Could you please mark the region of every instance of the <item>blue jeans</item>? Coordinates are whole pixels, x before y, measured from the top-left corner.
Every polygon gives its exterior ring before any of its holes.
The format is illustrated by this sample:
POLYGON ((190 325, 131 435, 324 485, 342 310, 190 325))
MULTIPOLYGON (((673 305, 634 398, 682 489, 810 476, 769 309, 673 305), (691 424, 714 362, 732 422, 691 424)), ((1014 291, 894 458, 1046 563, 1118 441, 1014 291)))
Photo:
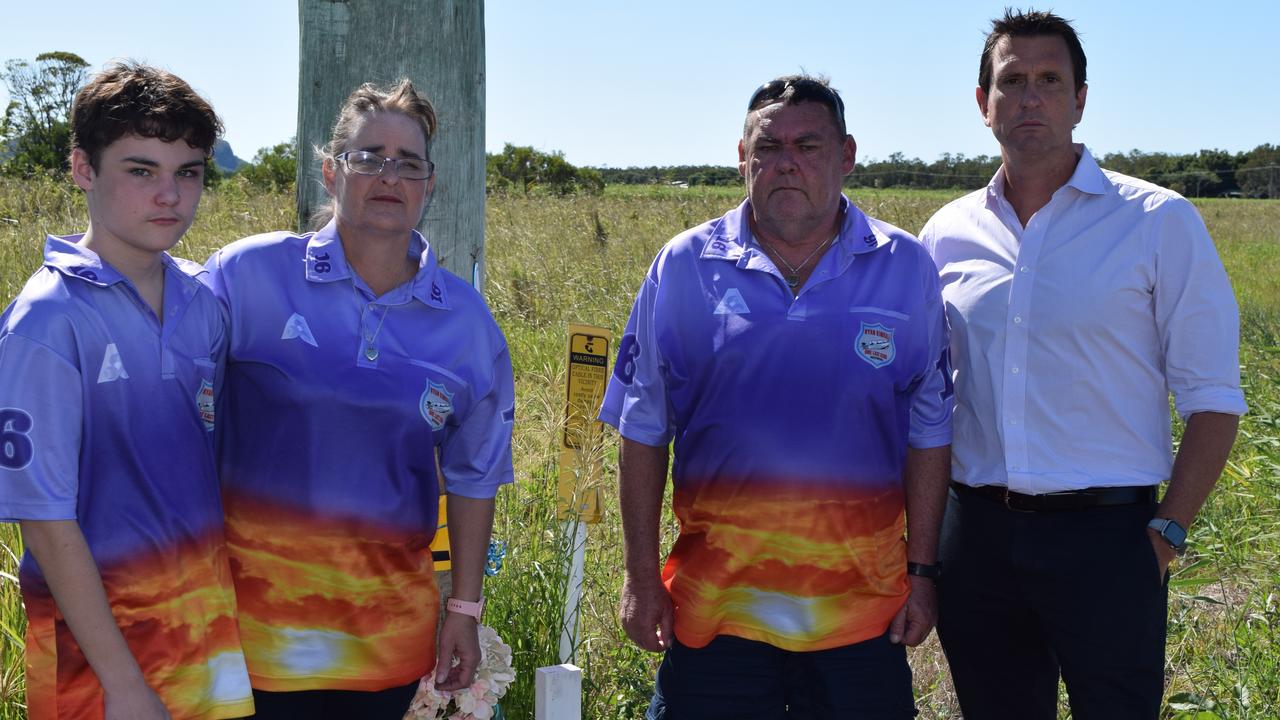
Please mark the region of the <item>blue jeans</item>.
POLYGON ((890 643, 886 635, 859 643, 827 650, 808 652, 788 651, 763 643, 730 636, 718 636, 704 648, 693 649, 675 642, 660 665, 647 720, 769 720, 791 718, 855 718, 905 720, 915 716, 910 673, 904 646, 890 643))

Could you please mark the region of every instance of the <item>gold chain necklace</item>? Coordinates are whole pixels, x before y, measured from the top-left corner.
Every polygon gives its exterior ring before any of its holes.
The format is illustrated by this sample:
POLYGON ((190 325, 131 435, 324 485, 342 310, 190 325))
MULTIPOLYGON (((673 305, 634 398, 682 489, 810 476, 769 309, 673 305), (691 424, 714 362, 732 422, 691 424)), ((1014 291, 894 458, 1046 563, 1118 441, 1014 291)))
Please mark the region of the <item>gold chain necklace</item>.
POLYGON ((789 287, 793 291, 800 285, 800 273, 808 264, 833 238, 829 238, 817 246, 798 266, 794 266, 773 246, 762 238, 758 238, 764 247, 770 251, 774 257, 782 262, 787 268, 790 274, 786 275, 784 279, 789 287))

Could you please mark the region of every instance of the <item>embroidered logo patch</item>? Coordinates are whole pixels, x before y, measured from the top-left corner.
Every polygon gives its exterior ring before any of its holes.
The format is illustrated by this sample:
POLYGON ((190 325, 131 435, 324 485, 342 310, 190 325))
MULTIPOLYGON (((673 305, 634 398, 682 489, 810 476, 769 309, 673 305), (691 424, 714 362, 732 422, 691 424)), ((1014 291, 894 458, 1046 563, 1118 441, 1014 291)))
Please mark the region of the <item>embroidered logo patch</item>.
POLYGON ((442 429, 448 416, 453 412, 452 395, 444 385, 428 380, 426 388, 420 399, 420 413, 434 431, 442 429))
POLYGON ((751 312, 747 304, 738 289, 734 288, 730 288, 724 294, 716 308, 713 314, 718 315, 743 315, 751 312))
POLYGON ((281 338, 283 340, 298 339, 314 347, 319 347, 310 328, 304 317, 297 313, 293 313, 286 323, 281 338))
POLYGON ((215 397, 213 385, 209 380, 204 379, 196 394, 196 406, 201 419, 205 427, 206 431, 213 431, 215 426, 215 397))
POLYGON ((100 384, 121 379, 129 379, 129 375, 125 369, 121 356, 115 343, 110 343, 105 347, 104 355, 97 381, 100 384))
POLYGON ((896 349, 894 341, 894 329, 886 326, 881 323, 872 323, 862 322, 856 342, 857 352, 859 356, 873 367, 880 368, 890 364, 895 359, 896 349))

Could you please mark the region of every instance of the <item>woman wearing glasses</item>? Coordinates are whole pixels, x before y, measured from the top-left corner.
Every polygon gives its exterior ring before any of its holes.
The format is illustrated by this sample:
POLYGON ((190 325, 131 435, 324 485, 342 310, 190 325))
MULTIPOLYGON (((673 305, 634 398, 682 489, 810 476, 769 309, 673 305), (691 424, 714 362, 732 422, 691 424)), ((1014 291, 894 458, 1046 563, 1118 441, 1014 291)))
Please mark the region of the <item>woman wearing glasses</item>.
POLYGON ((469 686, 479 655, 476 630, 482 602, 481 585, 497 487, 512 480, 510 441, 514 396, 507 344, 480 297, 467 283, 441 268, 427 240, 414 229, 431 197, 435 179, 429 151, 437 120, 430 102, 406 80, 386 89, 366 84, 349 96, 321 153, 323 182, 332 199, 332 219, 314 234, 279 232, 242 239, 208 260, 212 286, 229 310, 232 337, 225 385, 220 458, 231 560, 239 604, 241 627, 259 718, 402 718, 420 678, 435 667, 438 687, 449 689, 469 686), (428 547, 436 527, 438 494, 448 493, 454 593, 436 644, 438 596, 428 547), (437 486, 437 452, 446 487, 437 486))

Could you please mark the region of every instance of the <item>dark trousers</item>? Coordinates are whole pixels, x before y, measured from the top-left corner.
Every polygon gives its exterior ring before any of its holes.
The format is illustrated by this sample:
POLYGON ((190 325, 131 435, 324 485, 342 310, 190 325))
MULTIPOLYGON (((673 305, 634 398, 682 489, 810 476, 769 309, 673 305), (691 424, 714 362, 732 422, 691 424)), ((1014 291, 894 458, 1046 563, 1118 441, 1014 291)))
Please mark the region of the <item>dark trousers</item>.
POLYGON ((1056 717, 1058 678, 1062 673, 1074 720, 1158 718, 1162 696, 1167 605, 1167 577, 1160 577, 1156 557, 1145 528, 1155 509, 1155 502, 1071 511, 1026 513, 1010 510, 992 499, 952 490, 946 508, 940 550, 944 573, 939 585, 939 632, 965 720, 1051 720, 1056 717))
POLYGON ((374 692, 334 690, 319 690, 284 692, 253 691, 256 713, 253 717, 259 720, 402 720, 419 685, 416 681, 408 685, 374 692))
POLYGON ((666 653, 657 674, 654 696, 646 716, 647 720, 770 720, 792 718, 848 718, 886 720, 906 720, 915 716, 910 673, 904 646, 889 643, 887 635, 840 648, 809 652, 791 652, 763 643, 725 635, 718 636, 704 648, 692 649, 677 642, 666 653))

